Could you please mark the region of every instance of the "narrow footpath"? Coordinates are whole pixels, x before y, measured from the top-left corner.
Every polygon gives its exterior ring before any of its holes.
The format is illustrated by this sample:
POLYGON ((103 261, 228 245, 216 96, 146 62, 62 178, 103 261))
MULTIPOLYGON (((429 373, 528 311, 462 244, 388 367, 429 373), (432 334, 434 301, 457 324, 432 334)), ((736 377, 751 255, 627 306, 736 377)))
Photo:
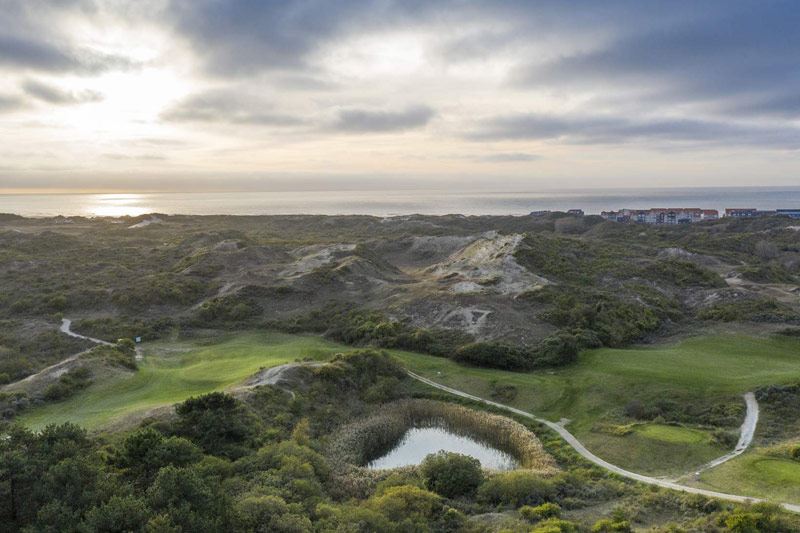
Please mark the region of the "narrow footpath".
MULTIPOLYGON (((582 456, 593 463, 622 476, 644 483, 675 490, 704 495, 710 497, 740 502, 765 502, 769 500, 746 496, 724 493, 682 485, 672 481, 660 479, 631 472, 616 466, 598 457, 589 451, 568 431, 561 424, 552 422, 521 410, 450 388, 408 371, 408 375, 413 378, 437 389, 459 396, 497 407, 534 420, 547 426, 555 431, 582 456)), ((752 392, 744 396, 748 406, 748 413, 742 428, 742 434, 735 450, 729 454, 707 464, 704 469, 710 468, 728 460, 742 453, 752 440, 758 416, 758 407, 752 392)), ((800 513, 800 505, 776 502, 789 511, 800 513)))

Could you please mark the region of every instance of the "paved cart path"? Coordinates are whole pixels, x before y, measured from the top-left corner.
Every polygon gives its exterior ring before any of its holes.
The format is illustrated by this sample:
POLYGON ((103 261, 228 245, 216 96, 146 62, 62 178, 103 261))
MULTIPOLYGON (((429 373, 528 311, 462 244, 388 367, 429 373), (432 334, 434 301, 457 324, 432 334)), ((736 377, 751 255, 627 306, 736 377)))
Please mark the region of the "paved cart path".
MULTIPOLYGON (((651 477, 631 472, 610 463, 598 457, 584 447, 577 438, 564 428, 562 424, 552 422, 516 408, 485 399, 440 384, 412 372, 408 371, 409 376, 435 388, 458 396, 470 399, 500 408, 534 420, 543 424, 554 430, 582 456, 593 463, 622 476, 645 483, 671 489, 739 502, 756 502, 769 501, 758 498, 740 495, 729 494, 682 485, 673 481, 651 477)), ((751 393, 745 396, 748 407, 748 413, 742 428, 742 434, 735 450, 719 459, 708 464, 704 468, 718 465, 742 453, 752 439, 758 417, 758 407, 754 397, 750 398, 751 393)), ((777 502, 786 509, 795 512, 800 512, 800 505, 777 502)))

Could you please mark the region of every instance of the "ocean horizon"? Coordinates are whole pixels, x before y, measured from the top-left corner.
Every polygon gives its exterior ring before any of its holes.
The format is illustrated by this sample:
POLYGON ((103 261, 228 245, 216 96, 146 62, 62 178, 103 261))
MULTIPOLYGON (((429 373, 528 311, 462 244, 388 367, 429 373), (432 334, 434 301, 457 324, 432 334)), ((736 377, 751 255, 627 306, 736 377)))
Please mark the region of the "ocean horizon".
POLYGON ((382 216, 463 214, 468 215, 523 215, 539 210, 562 211, 581 208, 586 214, 599 214, 602 210, 665 208, 698 208, 723 210, 727 208, 755 208, 759 209, 800 208, 800 186, 775 186, 769 187, 637 188, 621 189, 572 189, 529 191, 456 191, 449 189, 423 191, 393 190, 235 192, 99 193, 7 194, 0 194, 0 212, 30 217, 74 216, 97 217, 137 216, 150 213, 173 215, 365 215, 382 216))

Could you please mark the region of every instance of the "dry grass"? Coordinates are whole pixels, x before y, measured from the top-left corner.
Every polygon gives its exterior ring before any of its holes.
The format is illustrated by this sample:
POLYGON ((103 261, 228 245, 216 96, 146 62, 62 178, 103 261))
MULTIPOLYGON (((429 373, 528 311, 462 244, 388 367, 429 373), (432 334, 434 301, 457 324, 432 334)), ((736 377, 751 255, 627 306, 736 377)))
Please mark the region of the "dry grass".
POLYGON ((510 454, 526 469, 533 470, 546 475, 553 475, 558 469, 554 460, 543 448, 536 435, 521 424, 505 417, 471 409, 458 405, 427 400, 404 400, 382 406, 379 413, 344 427, 329 446, 328 456, 333 465, 345 469, 348 465, 362 466, 391 449, 411 427, 441 427, 452 433, 471 438, 510 454))

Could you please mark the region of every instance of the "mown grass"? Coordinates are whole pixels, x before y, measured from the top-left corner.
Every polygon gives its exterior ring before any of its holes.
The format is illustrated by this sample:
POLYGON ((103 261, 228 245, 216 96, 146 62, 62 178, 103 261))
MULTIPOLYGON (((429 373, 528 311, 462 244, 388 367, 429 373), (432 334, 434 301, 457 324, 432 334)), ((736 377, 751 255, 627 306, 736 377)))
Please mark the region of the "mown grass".
MULTIPOLYGON (((656 475, 681 473, 727 452, 711 444, 709 431, 646 423, 623 436, 592 430, 597 421, 610 420, 631 400, 651 402, 661 399, 701 404, 730 399, 757 386, 792 381, 800 376, 800 339, 785 337, 708 336, 689 339, 678 344, 642 349, 601 349, 583 352, 576 364, 558 370, 522 373, 461 366, 448 359, 395 350, 390 351, 411 369, 438 382, 487 398, 491 397, 493 382, 517 387, 517 396, 506 403, 551 419, 571 418, 568 428, 594 453, 629 470, 656 475)), ((30 411, 22 420, 37 429, 50 422, 72 421, 93 429, 122 416, 181 401, 193 395, 230 388, 262 366, 271 366, 305 357, 320 359, 348 348, 315 336, 248 332, 189 342, 158 342, 147 345, 145 362, 135 376, 100 381, 69 400, 30 411)))
POLYGON ((696 337, 672 345, 649 348, 592 350, 581 353, 577 363, 559 370, 519 373, 460 366, 448 360, 405 352, 394 352, 414 371, 437 382, 487 398, 492 394, 492 381, 517 387, 518 393, 509 404, 556 421, 565 418, 572 420, 568 427, 594 453, 618 465, 639 472, 659 475, 682 472, 722 454, 727 450, 711 445, 708 431, 695 429, 690 435, 676 428, 646 429, 650 424, 621 437, 591 430, 596 421, 610 418, 632 400, 650 403, 663 399, 698 405, 708 405, 731 398, 762 385, 790 382, 800 376, 800 340, 781 336, 757 337, 728 335, 696 337))
POLYGON ((308 357, 322 359, 342 350, 341 346, 316 336, 294 335, 270 332, 261 332, 222 336, 212 339, 185 342, 163 341, 144 345, 145 358, 138 371, 132 376, 111 376, 108 380, 95 379, 95 384, 68 400, 34 409, 20 419, 34 429, 39 429, 52 422, 58 423, 70 421, 89 428, 97 428, 112 420, 137 412, 182 401, 194 395, 227 389, 254 373, 262 366, 268 367, 308 357))
POLYGON ((772 457, 761 453, 756 448, 720 466, 705 472, 701 475, 701 482, 695 485, 705 488, 756 497, 768 498, 791 503, 800 503, 800 462, 785 458, 772 457))

